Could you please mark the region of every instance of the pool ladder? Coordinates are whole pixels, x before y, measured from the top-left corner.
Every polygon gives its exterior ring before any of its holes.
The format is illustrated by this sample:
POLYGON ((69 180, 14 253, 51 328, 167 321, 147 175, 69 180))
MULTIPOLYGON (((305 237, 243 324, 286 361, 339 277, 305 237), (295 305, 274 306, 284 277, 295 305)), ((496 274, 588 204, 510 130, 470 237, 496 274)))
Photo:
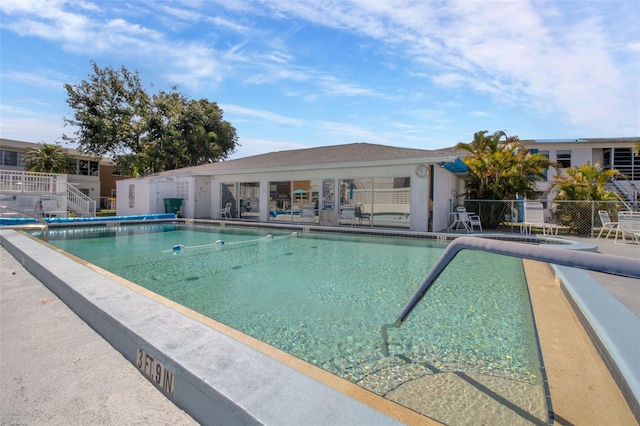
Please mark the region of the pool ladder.
POLYGON ((453 241, 446 249, 430 271, 425 279, 397 317, 395 323, 382 325, 383 349, 386 357, 389 353, 387 331, 390 327, 399 328, 424 296, 436 279, 461 250, 467 249, 476 250, 559 265, 607 273, 632 278, 640 278, 640 267, 636 259, 591 252, 561 249, 557 249, 548 245, 543 246, 488 239, 479 237, 460 237, 453 241))
MULTIPOLYGON (((636 259, 615 256, 597 253, 563 249, 552 247, 518 243, 499 240, 494 240, 478 237, 461 237, 454 240, 446 249, 430 271, 425 279, 398 316, 394 324, 382 324, 381 329, 383 344, 383 352, 385 357, 389 357, 388 329, 392 327, 399 328, 422 299, 431 286, 457 254, 463 249, 479 250, 491 253, 532 260, 564 266, 601 272, 632 278, 640 278, 640 267, 636 259)), ((549 414, 549 424, 553 424, 554 419, 549 392, 545 377, 545 392, 548 404, 549 414)))
MULTIPOLYGON (((11 229, 26 229, 35 228, 42 228, 41 240, 42 239, 46 241, 48 239, 49 227, 47 222, 43 218, 32 215, 23 211, 17 210, 0 204, 0 210, 7 210, 24 215, 39 222, 39 224, 29 223, 14 225, 8 225, 0 226, 0 228, 11 229)), ((1 212, 0 216, 2 216, 1 212)))

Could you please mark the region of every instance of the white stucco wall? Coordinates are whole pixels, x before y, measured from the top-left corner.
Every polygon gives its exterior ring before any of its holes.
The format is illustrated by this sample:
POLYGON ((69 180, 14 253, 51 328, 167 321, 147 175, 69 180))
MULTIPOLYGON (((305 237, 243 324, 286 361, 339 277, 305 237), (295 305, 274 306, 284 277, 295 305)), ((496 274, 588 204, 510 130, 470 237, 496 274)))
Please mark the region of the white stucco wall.
MULTIPOLYGON (((164 213, 164 198, 183 198, 181 214, 185 218, 206 218, 217 218, 217 212, 221 207, 221 185, 256 182, 260 184, 259 200, 260 222, 269 221, 269 208, 270 182, 285 181, 321 181, 325 179, 334 179, 334 194, 340 194, 340 181, 344 179, 360 179, 409 177, 411 183, 410 206, 410 230, 426 232, 428 228, 429 190, 430 176, 420 177, 415 175, 417 165, 429 163, 417 161, 415 163, 365 166, 353 164, 321 168, 317 167, 291 168, 287 170, 261 170, 257 171, 245 170, 239 172, 224 174, 212 171, 212 175, 187 176, 188 171, 181 175, 150 177, 117 181, 118 206, 117 215, 132 215, 154 213, 164 213), (134 206, 129 206, 129 186, 134 185, 134 206)), ((446 228, 448 224, 449 201, 451 190, 463 185, 456 176, 436 165, 434 169, 437 186, 433 205, 436 212, 434 219, 434 230, 441 230, 446 228)), ((338 209, 340 204, 334 203, 334 209, 338 209)))
POLYGON ((68 184, 73 186, 79 190, 86 191, 89 197, 93 199, 99 206, 100 196, 100 178, 97 176, 90 176, 70 174, 66 176, 68 184))
POLYGON ((451 218, 449 214, 450 210, 450 204, 452 197, 452 190, 456 193, 464 193, 464 181, 452 173, 443 168, 436 166, 434 169, 434 201, 433 224, 433 230, 436 232, 446 230, 449 224, 451 218))
POLYGON ((144 214, 155 213, 155 206, 151 211, 150 200, 150 185, 148 180, 129 179, 116 182, 117 192, 117 198, 116 215, 121 216, 137 215, 144 214))

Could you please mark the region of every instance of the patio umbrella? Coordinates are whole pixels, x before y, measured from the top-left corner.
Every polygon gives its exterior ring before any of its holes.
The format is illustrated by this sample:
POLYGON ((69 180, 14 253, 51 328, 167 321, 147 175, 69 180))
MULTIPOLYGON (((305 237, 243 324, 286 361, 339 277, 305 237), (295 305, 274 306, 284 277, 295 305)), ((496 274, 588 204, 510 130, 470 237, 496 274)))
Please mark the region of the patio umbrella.
POLYGON ((294 193, 292 194, 297 195, 306 195, 307 193, 308 192, 302 189, 298 189, 292 192, 294 193))

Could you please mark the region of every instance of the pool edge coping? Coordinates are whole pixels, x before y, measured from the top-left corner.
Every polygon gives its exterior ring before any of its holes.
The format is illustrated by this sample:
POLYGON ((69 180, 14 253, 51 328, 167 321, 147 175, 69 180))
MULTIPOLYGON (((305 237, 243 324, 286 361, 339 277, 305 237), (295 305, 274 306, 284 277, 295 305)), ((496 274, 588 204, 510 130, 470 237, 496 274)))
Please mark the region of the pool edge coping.
POLYGON ((640 318, 636 317, 628 308, 606 290, 584 270, 549 264, 553 276, 560 285, 561 289, 598 352, 626 401, 636 420, 640 425, 640 372, 632 367, 640 365, 640 342, 637 337, 637 331, 640 327, 640 318), (635 328, 628 325, 635 324, 635 328))

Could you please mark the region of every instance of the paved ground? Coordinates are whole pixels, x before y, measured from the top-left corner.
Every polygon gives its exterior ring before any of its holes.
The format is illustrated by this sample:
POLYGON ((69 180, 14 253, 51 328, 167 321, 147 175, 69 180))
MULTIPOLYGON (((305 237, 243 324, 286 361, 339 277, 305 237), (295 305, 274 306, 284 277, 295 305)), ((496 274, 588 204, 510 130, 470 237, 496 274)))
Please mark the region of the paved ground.
MULTIPOLYGON (((196 425, 194 420, 174 405, 150 384, 135 368, 31 275, 4 249, 0 248, 0 425, 78 425, 95 424, 108 425, 137 424, 196 425)), ((629 279, 593 273, 598 281, 640 317, 640 280, 629 279)), ((592 242, 599 246, 601 252, 640 259, 640 247, 614 245, 613 240, 577 239, 583 242, 592 242)))
MULTIPOLYGON (((640 317, 640 280, 615 276, 607 274, 594 272, 589 272, 589 274, 619 300, 637 316, 640 317)), ((583 238, 571 237, 572 240, 578 241, 594 245, 598 247, 598 251, 602 253, 639 259, 638 260, 640 266, 640 246, 629 244, 615 244, 613 236, 608 239, 583 238)))
POLYGON ((186 425, 197 424, 191 417, 177 407, 158 391, 123 357, 42 284, 29 273, 4 249, 0 247, 0 425, 186 425))

